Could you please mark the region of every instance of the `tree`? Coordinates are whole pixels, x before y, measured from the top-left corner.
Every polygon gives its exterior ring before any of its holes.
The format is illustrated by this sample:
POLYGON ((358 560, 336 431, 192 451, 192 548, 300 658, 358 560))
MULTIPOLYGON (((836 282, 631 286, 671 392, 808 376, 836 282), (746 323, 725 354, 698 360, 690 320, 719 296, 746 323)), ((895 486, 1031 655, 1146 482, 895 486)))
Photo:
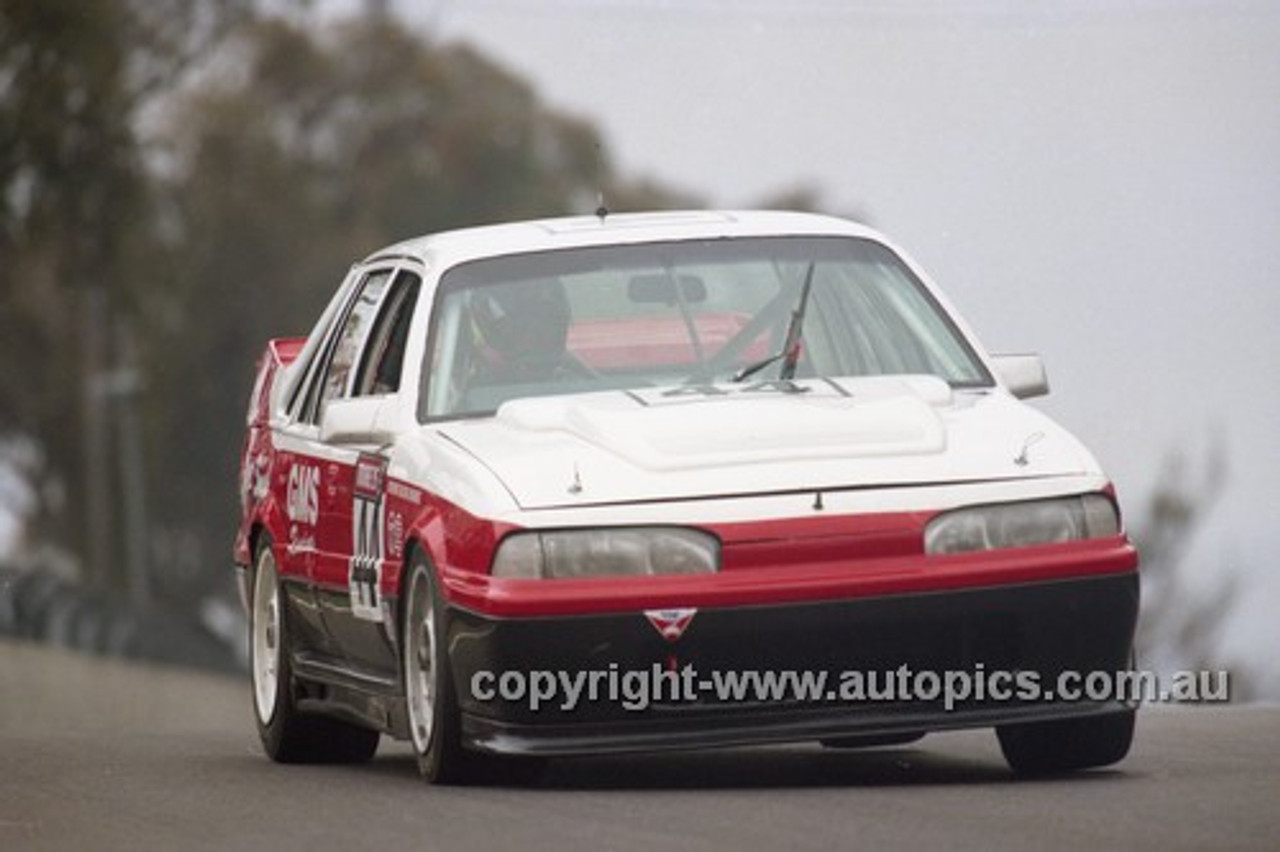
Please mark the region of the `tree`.
POLYGON ((602 191, 612 209, 692 204, 654 182, 628 182, 614 172, 596 131, 586 122, 547 108, 528 85, 465 44, 431 44, 401 27, 385 10, 332 26, 311 24, 306 2, 283 5, 288 14, 263 14, 251 0, 0 0, 0 465, 29 477, 34 497, 26 537, 76 554, 99 586, 124 588, 126 558, 137 563, 140 537, 158 570, 143 573, 165 600, 191 605, 231 575, 222 571, 236 518, 236 468, 253 362, 269 337, 304 333, 352 260, 397 238, 478 222, 594 210, 602 191), (141 508, 140 460, 145 460, 150 511, 141 508))
POLYGON ((0 4, 0 267, 5 271, 0 288, 0 464, 17 453, 24 469, 38 482, 28 536, 63 544, 99 568, 95 578, 109 583, 119 541, 111 530, 110 493, 118 489, 120 473, 112 470, 111 393, 125 389, 112 368, 116 343, 130 339, 130 318, 151 288, 147 265, 152 240, 148 173, 136 130, 138 116, 250 8, 247 0, 210 0, 197 4, 176 0, 124 0, 84 3, 73 0, 6 0, 0 4))
POLYGON ((168 106, 161 126, 173 152, 162 196, 169 245, 165 254, 169 285, 148 303, 149 441, 154 469, 164 471, 165 504, 158 511, 162 526, 200 544, 200 556, 189 562, 204 569, 225 559, 236 519, 236 467, 254 361, 269 337, 305 333, 353 260, 398 239, 469 224, 594 210, 601 189, 613 205, 669 206, 686 200, 659 186, 622 181, 609 167, 596 131, 585 122, 547 108, 528 85, 465 44, 429 44, 384 15, 374 14, 319 31, 294 19, 262 18, 243 28, 200 85, 168 106))
POLYGON ((86 365, 103 361, 104 337, 98 320, 107 301, 126 299, 127 278, 124 271, 133 235, 128 223, 139 218, 144 194, 131 128, 126 54, 123 45, 127 13, 120 4, 82 4, 67 0, 37 3, 9 2, 0 7, 0 76, 5 90, 0 100, 0 268, 5 269, 0 319, 0 435, 27 437, 36 443, 36 466, 55 485, 35 492, 40 499, 36 533, 86 551, 84 457, 92 453, 83 428, 95 410, 83 380, 86 365))
MULTIPOLYGON (((1227 478, 1224 446, 1219 439, 1212 444, 1197 471, 1180 450, 1167 453, 1162 476, 1150 498, 1145 512, 1134 533, 1142 559, 1142 606, 1137 639, 1137 651, 1140 665, 1167 669, 1204 670, 1222 668, 1231 661, 1223 659, 1220 644, 1222 630, 1238 602, 1241 589, 1235 576, 1224 576, 1207 592, 1197 593, 1186 557, 1190 544, 1221 493, 1227 478)), ((1238 698, 1248 695, 1247 671, 1237 665, 1233 672, 1233 695, 1238 698)))

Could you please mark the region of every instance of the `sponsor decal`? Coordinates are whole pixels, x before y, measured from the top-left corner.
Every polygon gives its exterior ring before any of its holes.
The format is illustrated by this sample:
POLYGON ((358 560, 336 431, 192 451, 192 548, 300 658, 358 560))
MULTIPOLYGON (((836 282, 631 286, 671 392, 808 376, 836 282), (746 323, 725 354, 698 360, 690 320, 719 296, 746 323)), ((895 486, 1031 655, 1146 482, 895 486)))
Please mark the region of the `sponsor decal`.
POLYGON ((376 499, 380 498, 384 490, 387 463, 385 459, 379 456, 363 454, 357 460, 354 485, 356 496, 368 499, 376 499))
POLYGON ((397 561, 403 558, 403 554, 405 534, 405 520, 403 514, 397 511, 392 511, 387 514, 387 556, 397 561))
POLYGON ((408 503, 414 506, 418 506, 422 504, 423 498, 423 494, 421 490, 393 479, 388 479, 386 483, 386 491, 389 496, 408 503))
POLYGON ((286 514, 290 521, 309 526, 314 526, 318 518, 318 506, 320 471, 316 466, 304 464, 293 464, 289 472, 286 496, 286 514))
POLYGON ((697 612, 696 608, 679 608, 674 609, 648 610, 644 612, 645 617, 666 641, 674 643, 681 638, 689 626, 697 612))
POLYGON ((314 536, 310 534, 302 535, 298 535, 295 527, 291 529, 291 539, 287 545, 287 551, 288 555, 293 556, 303 553, 315 552, 317 548, 314 536))
POLYGON ((269 489, 270 481, 270 454, 264 450, 257 454, 252 463, 251 478, 251 498, 255 501, 261 501, 266 495, 269 489))
POLYGON ((353 493, 353 550, 349 571, 349 590, 352 613, 355 617, 372 621, 381 621, 383 608, 380 586, 384 558, 383 547, 386 531, 386 511, 384 491, 387 460, 379 456, 363 454, 357 460, 353 493))
POLYGON ((270 458, 267 450, 261 447, 261 440, 254 445, 258 448, 246 452, 241 464, 241 506, 246 512, 252 504, 260 501, 266 496, 270 482, 269 472, 270 458))
POLYGON ((764 380, 741 384, 706 384, 684 385, 666 389, 636 389, 625 392, 633 399, 645 407, 657 407, 683 404, 707 399, 748 396, 773 393, 780 394, 811 394, 813 398, 832 399, 848 398, 850 393, 836 383, 822 379, 796 379, 792 380, 764 380))

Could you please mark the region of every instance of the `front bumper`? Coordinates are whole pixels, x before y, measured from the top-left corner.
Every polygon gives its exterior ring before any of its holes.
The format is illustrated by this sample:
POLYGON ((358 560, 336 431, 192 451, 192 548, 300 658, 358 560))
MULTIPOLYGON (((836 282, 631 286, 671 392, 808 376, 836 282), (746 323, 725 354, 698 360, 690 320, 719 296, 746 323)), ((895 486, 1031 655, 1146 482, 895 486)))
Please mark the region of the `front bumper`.
POLYGON ((587 754, 796 741, 833 737, 979 727, 1124 711, 1133 706, 1120 700, 1076 701, 967 699, 946 707, 941 695, 933 700, 850 700, 828 694, 815 699, 727 700, 708 691, 694 700, 654 701, 641 709, 629 709, 600 682, 603 700, 580 701, 569 710, 555 699, 534 710, 526 700, 480 700, 471 690, 477 673, 578 673, 643 671, 691 666, 702 676, 712 672, 824 672, 833 686, 849 673, 938 672, 1035 672, 1041 684, 1052 684, 1062 672, 1120 672, 1129 668, 1140 593, 1136 571, 1071 579, 842 600, 700 609, 678 641, 665 640, 642 612, 504 619, 454 607, 447 623, 452 670, 462 715, 463 739, 470 748, 497 753, 539 755, 587 754))

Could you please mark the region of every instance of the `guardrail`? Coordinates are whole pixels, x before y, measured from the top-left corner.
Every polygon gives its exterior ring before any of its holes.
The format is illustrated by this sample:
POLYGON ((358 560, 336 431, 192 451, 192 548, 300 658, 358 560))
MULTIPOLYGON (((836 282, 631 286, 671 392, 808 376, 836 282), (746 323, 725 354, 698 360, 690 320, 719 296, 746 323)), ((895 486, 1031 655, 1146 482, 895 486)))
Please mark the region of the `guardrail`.
POLYGON ((0 637, 15 637, 107 656, 137 659, 222 671, 236 671, 244 668, 245 640, 242 619, 225 604, 208 600, 197 616, 185 616, 157 605, 137 607, 123 596, 97 590, 45 571, 0 567, 0 637))

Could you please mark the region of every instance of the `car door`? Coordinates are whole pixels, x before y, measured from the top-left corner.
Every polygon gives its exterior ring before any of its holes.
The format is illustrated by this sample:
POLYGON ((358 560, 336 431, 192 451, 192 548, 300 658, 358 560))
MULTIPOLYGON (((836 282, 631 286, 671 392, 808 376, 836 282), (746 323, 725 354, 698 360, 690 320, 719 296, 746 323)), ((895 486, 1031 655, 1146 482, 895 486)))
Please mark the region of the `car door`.
MULTIPOLYGON (((321 616, 326 630, 348 666, 366 675, 395 678, 395 660, 391 643, 393 615, 382 594, 386 565, 386 447, 324 443, 317 434, 317 455, 324 459, 324 484, 319 498, 322 521, 317 536, 317 551, 313 576, 321 616)), ((404 345, 422 277, 410 268, 371 270, 336 336, 329 361, 319 382, 315 414, 318 423, 323 416, 324 407, 333 400, 364 396, 389 396, 398 392, 404 345)))
POLYGON ((271 530, 276 541, 279 574, 289 601, 291 640, 298 651, 310 657, 335 657, 339 655, 325 629, 317 607, 314 583, 321 534, 324 526, 321 499, 337 474, 317 445, 318 430, 312 411, 319 394, 317 387, 329 357, 338 326, 342 324, 355 293, 365 283, 354 269, 345 279, 300 353, 296 369, 302 371, 286 402, 284 418, 271 424, 271 459, 266 472, 272 502, 278 507, 271 530))

